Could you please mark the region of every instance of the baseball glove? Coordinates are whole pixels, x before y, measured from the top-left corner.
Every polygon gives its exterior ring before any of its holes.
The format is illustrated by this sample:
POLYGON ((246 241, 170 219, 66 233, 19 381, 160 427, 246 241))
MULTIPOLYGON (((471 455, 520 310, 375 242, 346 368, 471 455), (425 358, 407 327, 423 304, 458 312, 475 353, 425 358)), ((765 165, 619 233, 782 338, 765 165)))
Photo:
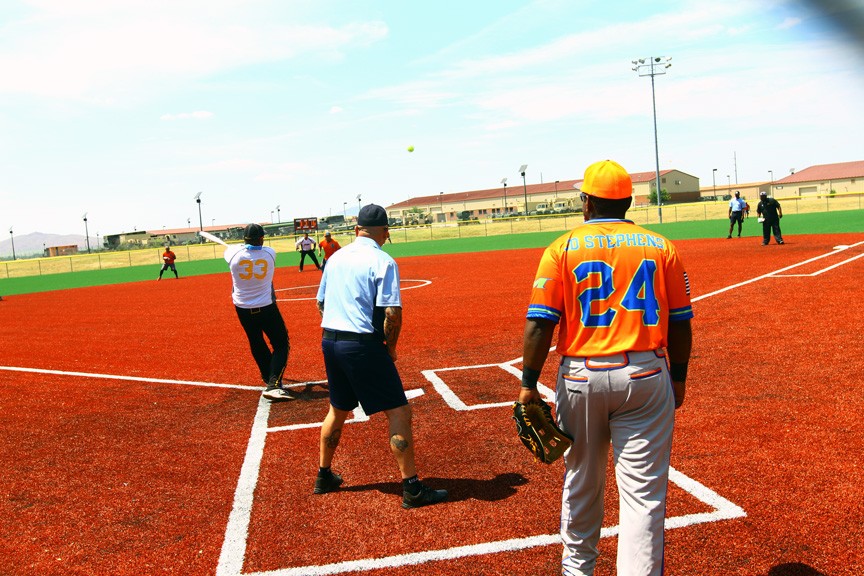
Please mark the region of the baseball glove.
POLYGON ((572 438, 562 431, 556 424, 552 416, 550 406, 545 402, 540 400, 526 404, 515 402, 513 406, 513 418, 516 422, 518 437, 536 459, 546 464, 550 464, 559 458, 572 445, 572 438))

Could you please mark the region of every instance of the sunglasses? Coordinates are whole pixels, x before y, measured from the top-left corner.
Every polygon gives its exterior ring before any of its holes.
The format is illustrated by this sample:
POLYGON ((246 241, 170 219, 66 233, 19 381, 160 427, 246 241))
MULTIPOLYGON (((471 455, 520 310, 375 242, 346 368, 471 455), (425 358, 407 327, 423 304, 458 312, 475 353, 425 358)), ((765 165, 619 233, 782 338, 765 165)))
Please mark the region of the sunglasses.
POLYGON ((580 200, 584 203, 587 199, 587 194, 583 193, 580 193, 580 200))

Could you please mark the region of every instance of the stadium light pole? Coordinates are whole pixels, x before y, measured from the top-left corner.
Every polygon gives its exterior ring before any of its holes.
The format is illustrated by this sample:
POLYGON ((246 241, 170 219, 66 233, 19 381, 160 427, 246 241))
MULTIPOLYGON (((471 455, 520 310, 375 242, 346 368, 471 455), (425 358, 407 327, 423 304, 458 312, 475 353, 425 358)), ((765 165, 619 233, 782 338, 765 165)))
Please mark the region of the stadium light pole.
POLYGON ((343 202, 343 219, 346 220, 347 220, 347 202, 343 202))
POLYGON ((273 218, 274 212, 272 209, 270 212, 270 219, 271 223, 273 222, 273 218))
POLYGON ((507 210, 507 178, 505 177, 500 181, 502 185, 503 183, 503 202, 504 212, 506 216, 507 210))
POLYGON ((769 189, 769 193, 772 197, 773 195, 773 181, 774 179, 773 174, 773 170, 768 170, 770 177, 769 189))
POLYGON ((187 228, 191 228, 191 218, 187 218, 187 228))
POLYGON ((525 216, 528 216, 528 212, 527 187, 525 176, 527 165, 521 165, 519 171, 522 177, 523 181, 523 191, 525 207, 525 216))
POLYGON ((281 214, 280 205, 277 205, 276 207, 277 217, 277 221, 281 223, 281 214))
POLYGON ((633 66, 632 70, 636 72, 640 76, 651 76, 652 101, 654 124, 655 154, 655 164, 656 190, 659 222, 662 223, 662 204, 660 174, 659 163, 659 147, 657 129, 656 98, 655 95, 655 76, 665 74, 667 69, 671 66, 671 57, 656 57, 642 58, 632 61, 633 66))
POLYGON ((359 217, 359 212, 361 208, 361 196, 359 193, 356 198, 357 198, 358 204, 358 219, 359 217))
POLYGON ((87 213, 85 212, 83 216, 83 220, 85 225, 85 238, 88 255, 89 253, 90 255, 91 251, 89 240, 89 235, 88 222, 87 213))
POLYGON ((16 258, 14 243, 13 229, 11 226, 9 230, 12 251, 13 261, 17 259, 16 258))
MULTIPOLYGON (((200 231, 203 231, 203 223, 201 207, 201 196, 202 192, 198 192, 194 197, 195 200, 198 206, 199 218, 199 225, 200 231)), ((200 243, 204 243, 204 237, 199 235, 200 243)))
POLYGON ((716 200, 716 173, 718 169, 714 168, 712 171, 712 183, 713 195, 716 200))

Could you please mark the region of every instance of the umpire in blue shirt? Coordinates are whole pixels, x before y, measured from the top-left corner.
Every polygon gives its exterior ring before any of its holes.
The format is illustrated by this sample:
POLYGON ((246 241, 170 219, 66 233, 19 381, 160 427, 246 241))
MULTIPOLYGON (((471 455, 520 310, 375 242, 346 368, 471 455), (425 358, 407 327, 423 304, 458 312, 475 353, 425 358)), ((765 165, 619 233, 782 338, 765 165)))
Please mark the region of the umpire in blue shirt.
POLYGON ((441 502, 447 497, 447 490, 432 490, 417 478, 412 430, 412 413, 394 362, 397 358, 396 347, 402 324, 402 312, 398 266, 391 256, 380 248, 389 238, 388 218, 385 209, 371 203, 360 210, 355 228, 356 241, 338 251, 327 261, 317 295, 318 308, 322 316, 322 348, 329 387, 330 408, 321 428, 318 476, 315 483, 314 494, 323 494, 337 489, 343 482, 342 477, 330 469, 346 419, 359 404, 368 416, 383 411, 389 422, 390 447, 399 467, 403 481, 403 508, 413 508, 441 502))

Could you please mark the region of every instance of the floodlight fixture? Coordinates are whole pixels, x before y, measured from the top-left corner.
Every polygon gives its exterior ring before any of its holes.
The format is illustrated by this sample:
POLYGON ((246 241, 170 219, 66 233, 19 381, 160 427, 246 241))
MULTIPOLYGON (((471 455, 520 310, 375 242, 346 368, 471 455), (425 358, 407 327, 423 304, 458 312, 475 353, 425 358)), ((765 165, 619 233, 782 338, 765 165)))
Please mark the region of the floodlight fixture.
MULTIPOLYGON (((203 231, 203 221, 201 207, 201 198, 202 192, 199 191, 194 197, 194 199, 198 205, 199 217, 199 227, 200 231, 203 231)), ((200 241, 202 244, 204 241, 204 237, 199 235, 200 241)))
POLYGON ((12 251, 13 261, 16 260, 16 256, 14 244, 13 227, 10 227, 9 231, 12 251))
POLYGON ((91 249, 89 239, 88 220, 87 216, 87 212, 85 212, 82 217, 85 225, 85 238, 88 255, 91 253, 91 249))
POLYGON ((525 208, 524 208, 526 217, 529 212, 528 206, 527 193, 527 187, 526 183, 525 176, 527 165, 520 165, 519 171, 522 177, 523 181, 523 192, 525 208))
POLYGON ((665 74, 667 69, 671 66, 671 57, 661 56, 657 57, 639 58, 638 61, 632 61, 636 65, 632 70, 636 72, 640 77, 645 76, 651 76, 652 100, 654 127, 655 151, 655 166, 656 192, 659 222, 662 223, 662 195, 659 164, 659 147, 657 131, 657 123, 655 85, 654 76, 665 74))

